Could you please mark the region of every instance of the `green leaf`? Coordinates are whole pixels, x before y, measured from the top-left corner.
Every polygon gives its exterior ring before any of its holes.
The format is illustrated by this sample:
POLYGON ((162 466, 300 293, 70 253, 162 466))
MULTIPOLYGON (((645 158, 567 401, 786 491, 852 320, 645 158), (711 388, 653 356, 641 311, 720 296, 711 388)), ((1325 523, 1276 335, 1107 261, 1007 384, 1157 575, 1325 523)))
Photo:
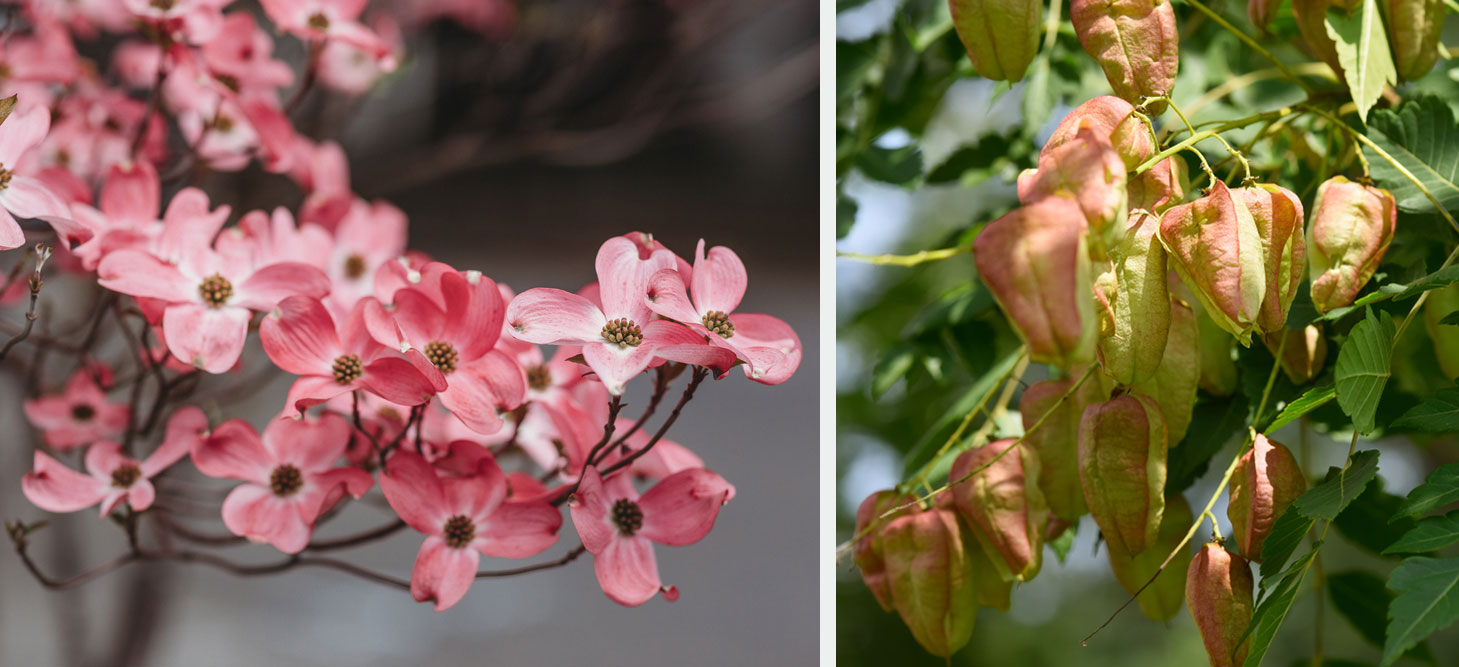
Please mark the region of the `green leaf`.
POLYGON ((1063 564, 1067 557, 1073 546, 1076 535, 1076 531, 1078 523, 1072 524, 1056 538, 1047 542, 1047 543, 1054 552, 1059 562, 1063 564))
POLYGON ((1459 430, 1459 387, 1447 387, 1436 392, 1406 412, 1392 424, 1392 428, 1432 433, 1441 433, 1459 430))
POLYGON ((1333 520, 1333 525, 1350 541, 1375 554, 1383 555, 1389 547, 1401 538, 1418 523, 1412 519, 1404 518, 1390 522, 1389 520, 1403 503, 1404 498, 1385 492, 1382 477, 1376 477, 1360 495, 1333 520))
POLYGON ((1332 521, 1356 498, 1361 494, 1377 473, 1379 453, 1375 450, 1365 450, 1354 453, 1348 468, 1331 467, 1325 480, 1296 499, 1292 505, 1306 517, 1332 521))
POLYGON ((1428 517, 1417 522, 1416 526, 1403 535, 1400 539, 1384 550, 1383 554, 1425 553, 1437 550, 1459 542, 1459 509, 1442 516, 1428 517))
POLYGON ((1276 577, 1283 569, 1287 561, 1295 551, 1312 526, 1314 521, 1297 511, 1284 511, 1274 524, 1271 532, 1263 543, 1260 573, 1263 581, 1276 577))
POLYGON ((1373 574, 1363 570, 1328 574, 1326 583, 1332 602, 1341 615, 1346 618, 1364 639, 1380 648, 1384 645, 1386 618, 1392 594, 1385 588, 1385 581, 1373 574))
POLYGON ((909 371, 917 359, 917 346, 910 343, 903 342, 892 347, 877 363, 873 371, 873 376, 871 392, 874 400, 879 398, 909 371))
POLYGON ((1361 6, 1352 12, 1328 11, 1325 17, 1326 32, 1333 41, 1344 76, 1359 116, 1366 122, 1368 112, 1381 95, 1386 84, 1396 84, 1397 76, 1381 15, 1375 0, 1363 0, 1361 6))
POLYGON ((1405 560, 1391 573, 1387 587, 1397 593, 1389 608, 1387 633, 1381 666, 1391 665, 1411 647, 1459 618, 1459 558, 1438 559, 1423 557, 1414 557, 1405 560))
POLYGON ((1327 403, 1336 396, 1336 386, 1329 384, 1319 387, 1311 388, 1300 397, 1285 406, 1281 413, 1266 427, 1265 431, 1271 433, 1296 420, 1311 411, 1327 403))
POLYGON ((1384 387, 1391 373, 1389 362, 1396 328, 1391 316, 1384 312, 1377 316, 1369 308, 1363 320, 1353 327, 1339 352, 1335 373, 1337 400, 1344 413, 1353 419, 1354 426, 1361 433, 1371 432, 1375 427, 1374 418, 1384 387))
POLYGON ((928 184, 937 184, 958 181, 965 173, 976 170, 991 170, 1005 158, 1009 151, 1011 143, 1009 138, 998 134, 990 134, 982 137, 975 144, 963 146, 930 170, 924 182, 928 184))
POLYGON ((837 200, 837 238, 840 239, 845 237, 850 231, 854 225, 858 209, 858 204, 852 199, 840 193, 837 200))
POLYGON ((1248 631, 1250 635, 1250 647, 1244 666, 1249 667, 1258 667, 1290 609, 1307 571, 1307 566, 1316 554, 1321 543, 1317 543, 1313 549, 1294 562, 1270 591, 1257 605, 1248 631))
POLYGON ((1235 394, 1229 399, 1216 402, 1203 402, 1196 405, 1186 435, 1179 445, 1169 449, 1165 492, 1167 496, 1184 491, 1205 473, 1211 458, 1236 436, 1245 430, 1248 401, 1240 394, 1235 394))
POLYGON ((900 148, 892 149, 873 146, 864 151, 857 157, 856 166, 869 178, 891 184, 909 188, 914 186, 922 173, 922 161, 920 147, 915 143, 900 148))
MULTIPOLYGON (((1367 134, 1368 138, 1417 179, 1444 208, 1451 211, 1459 210, 1459 125, 1455 121, 1454 112, 1443 99, 1433 96, 1424 96, 1404 104, 1396 110, 1376 110, 1369 120, 1367 134)), ((1365 146, 1374 179, 1392 192, 1401 210, 1419 213, 1435 213, 1435 205, 1416 184, 1380 155, 1365 146)))
POLYGON ((1402 300, 1414 297, 1424 292, 1445 287, 1459 280, 1459 265, 1451 265, 1440 269, 1408 284, 1395 296, 1395 300, 1402 300))
POLYGON ((1452 463, 1440 467, 1431 472, 1424 483, 1413 490, 1399 508, 1393 520, 1403 517, 1420 515, 1459 500, 1459 463, 1452 463))
POLYGON ((903 479, 921 468, 936 451, 935 447, 940 446, 951 433, 953 425, 961 421, 967 413, 971 412, 987 395, 997 387, 998 381, 1008 373, 1023 355, 1023 348, 1017 348, 1006 355, 997 362, 985 373, 950 407, 918 442, 908 454, 905 461, 903 479))

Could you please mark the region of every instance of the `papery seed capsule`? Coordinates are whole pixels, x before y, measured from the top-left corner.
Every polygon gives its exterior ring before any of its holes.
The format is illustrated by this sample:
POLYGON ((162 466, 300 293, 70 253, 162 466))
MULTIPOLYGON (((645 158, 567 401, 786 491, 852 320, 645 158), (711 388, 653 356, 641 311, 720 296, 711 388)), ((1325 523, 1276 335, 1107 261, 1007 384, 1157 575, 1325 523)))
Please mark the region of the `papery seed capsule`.
POLYGON ((1108 248, 1117 243, 1125 222, 1126 202, 1126 167, 1106 138, 1100 136, 1088 121, 1083 121, 1074 139, 1042 154, 1036 170, 1026 170, 1018 177, 1017 188, 1019 199, 1026 204, 1063 193, 1071 196, 1077 201, 1090 229, 1103 243, 1103 248, 1108 248))
POLYGON ((1459 326, 1439 324, 1443 318, 1459 310, 1459 284, 1453 284, 1443 288, 1431 291, 1424 307, 1425 325, 1433 344, 1442 372, 1450 379, 1459 378, 1459 326))
POLYGON ((1169 553, 1180 545, 1193 519, 1192 511, 1183 496, 1176 494, 1166 500, 1165 510, 1156 540, 1152 547, 1139 554, 1130 555, 1111 545, 1106 549, 1111 568, 1122 587, 1133 596, 1154 575, 1154 581, 1140 593, 1136 600, 1143 614, 1152 620, 1163 622, 1173 618, 1183 606, 1186 584, 1185 577, 1192 557, 1188 548, 1182 550, 1162 572, 1160 567, 1169 553))
POLYGON ((860 536, 853 544, 853 560, 859 569, 867 586, 885 611, 891 611, 893 607, 883 554, 883 532, 886 524, 906 512, 905 510, 883 520, 879 526, 867 531, 867 527, 878 521, 881 515, 899 506, 912 502, 914 499, 891 490, 884 490, 873 493, 863 500, 857 511, 856 534, 860 536))
MULTIPOLYGON (((1201 374, 1200 348, 1196 319, 1191 306, 1177 298, 1171 298, 1171 321, 1162 359, 1153 376, 1132 386, 1133 390, 1154 398, 1158 403, 1167 427, 1168 445, 1173 448, 1182 441, 1190 424, 1201 374)), ((1231 340, 1222 332, 1218 332, 1224 340, 1231 340)))
POLYGON ((1077 454, 1079 423, 1087 405, 1107 399, 1095 378, 1089 378, 1061 404, 1060 400, 1077 380, 1048 380, 1035 383, 1023 392, 1020 402, 1020 411, 1025 433, 1023 447, 1031 449, 1040 461, 1039 487, 1051 512, 1057 517, 1072 522, 1088 512, 1079 479, 1077 454), (1044 422, 1036 429, 1032 428, 1041 418, 1044 422))
POLYGON ((1351 304, 1361 289, 1372 277, 1386 252, 1395 232, 1397 211, 1394 197, 1385 189, 1353 182, 1342 176, 1336 176, 1323 183, 1318 189, 1308 236, 1308 245, 1312 300, 1318 312, 1322 313, 1351 304))
POLYGON ((1328 8, 1340 5, 1329 0, 1291 0, 1291 8, 1300 33, 1310 54, 1330 66, 1335 73, 1338 81, 1344 81, 1343 70, 1339 61, 1335 43, 1327 32, 1325 18, 1328 8))
POLYGON ((1248 563, 1240 557, 1228 552, 1216 541, 1205 545, 1192 560, 1186 582, 1186 603, 1191 616, 1199 630, 1212 667, 1232 667, 1244 663, 1249 646, 1242 638, 1250 624, 1253 611, 1253 580, 1248 563))
POLYGON ((1037 53, 1039 39, 1043 29, 1042 11, 1043 3, 1033 0, 948 0, 954 27, 967 52, 975 70, 985 79, 1014 82, 1019 81, 1037 53))
POLYGON ((1275 16, 1280 8, 1281 4, 1280 0, 1248 0, 1248 16, 1253 25, 1265 32, 1268 25, 1275 16))
POLYGON ((1327 344, 1320 325, 1314 324, 1300 329, 1285 329, 1282 333, 1263 334, 1263 341, 1274 356, 1281 350, 1281 365, 1285 374, 1296 385, 1307 384, 1323 370, 1327 354, 1327 344), (1285 347, 1282 347, 1282 338, 1286 339, 1285 347))
POLYGON ((1112 253, 1117 284, 1114 298, 1107 302, 1106 309, 1114 330, 1100 338, 1098 347, 1103 368, 1117 383, 1129 385, 1148 379, 1154 375, 1163 357, 1171 322, 1170 296, 1167 285, 1166 253, 1158 237, 1159 219, 1147 211, 1141 210, 1133 213, 1129 218, 1123 241, 1112 253))
POLYGON ((1259 184, 1232 190, 1233 196, 1241 200, 1252 217, 1265 250, 1263 264, 1266 291, 1257 320, 1258 331, 1275 332, 1283 329, 1292 302, 1298 291, 1304 272, 1306 257, 1306 246, 1303 233, 1305 218, 1301 202, 1294 193, 1277 185, 1259 184))
POLYGON ((1163 213, 1170 208, 1181 203, 1189 186, 1185 163, 1178 159, 1171 157, 1158 162, 1149 170, 1142 174, 1131 176, 1127 182, 1127 205, 1130 210, 1144 209, 1157 214, 1163 213))
POLYGON ((1172 207, 1162 217, 1160 236, 1172 259, 1170 263, 1201 303, 1212 320, 1247 346, 1256 326, 1266 292, 1263 245, 1254 219, 1242 201, 1234 196, 1224 183, 1217 181, 1208 195, 1190 203, 1172 207))
POLYGON ((1388 40, 1393 56, 1396 72, 1400 80, 1417 80, 1432 70, 1438 56, 1438 44, 1444 28, 1446 12, 1443 0, 1382 0, 1378 4, 1383 13, 1388 32, 1388 40))
MULTIPOLYGON (((1099 63, 1116 95, 1132 103, 1139 103, 1143 98, 1169 95, 1174 84, 1179 62, 1179 37, 1173 8, 1169 0, 1071 0, 1070 17, 1081 45, 1099 63)), ((1151 113, 1158 115, 1166 108, 1163 102, 1149 106, 1151 113)))
POLYGON ((944 493, 939 496, 936 503, 939 508, 953 512, 959 519, 959 525, 964 543, 964 550, 970 562, 969 566, 974 573, 977 606, 1005 611, 1010 608, 1013 582, 1005 580, 1000 576, 994 562, 988 555, 988 548, 979 539, 968 518, 959 513, 950 493, 944 493))
POLYGON ((1015 439, 1003 439, 961 454, 954 462, 949 473, 949 483, 958 510, 967 518, 1000 575, 1006 580, 1029 581, 1039 572, 1048 510, 1047 504, 1038 486, 1039 462, 1034 452, 1021 446, 1014 449, 1015 439))
POLYGON ((1251 447, 1239 460, 1230 481, 1228 515, 1241 552, 1250 562, 1261 562, 1261 550, 1277 519, 1306 489, 1306 480, 1300 465, 1290 451, 1283 445, 1258 434, 1251 447))
POLYGON ((979 274, 1028 346, 1030 360, 1066 368, 1093 360, 1097 332, 1084 216, 1074 199, 1054 195, 1017 209, 988 224, 974 241, 974 253, 979 274))
POLYGON ((1062 119, 1041 150, 1042 156, 1075 139, 1080 127, 1087 126, 1097 135, 1107 140, 1123 161, 1127 170, 1132 170, 1154 154, 1154 141, 1151 131, 1143 120, 1134 115, 1134 106, 1120 97, 1105 95, 1095 97, 1078 106, 1062 119))
POLYGON ((885 566, 894 607, 917 641, 929 652, 940 657, 948 657, 966 645, 972 634, 977 610, 977 574, 969 557, 956 515, 952 511, 934 508, 900 517, 885 526, 883 541, 885 566))
POLYGON ((1158 405, 1152 398, 1138 394, 1127 394, 1089 406, 1082 417, 1079 436, 1079 464, 1081 484, 1087 505, 1106 541, 1128 554, 1139 554, 1155 542, 1164 508, 1164 488, 1166 476, 1167 430, 1158 405))

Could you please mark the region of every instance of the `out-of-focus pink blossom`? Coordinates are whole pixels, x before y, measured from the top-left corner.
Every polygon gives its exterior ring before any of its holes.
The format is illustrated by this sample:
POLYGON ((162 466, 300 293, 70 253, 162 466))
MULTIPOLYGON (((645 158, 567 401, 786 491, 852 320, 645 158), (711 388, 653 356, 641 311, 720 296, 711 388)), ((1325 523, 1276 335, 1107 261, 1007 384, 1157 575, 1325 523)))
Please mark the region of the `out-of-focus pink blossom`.
POLYGON ((117 437, 124 431, 129 421, 129 409, 126 404, 109 402, 103 389, 99 386, 90 369, 84 368, 74 373, 61 394, 44 396, 23 402, 23 409, 30 422, 41 431, 47 444, 59 450, 68 450, 99 441, 117 437))

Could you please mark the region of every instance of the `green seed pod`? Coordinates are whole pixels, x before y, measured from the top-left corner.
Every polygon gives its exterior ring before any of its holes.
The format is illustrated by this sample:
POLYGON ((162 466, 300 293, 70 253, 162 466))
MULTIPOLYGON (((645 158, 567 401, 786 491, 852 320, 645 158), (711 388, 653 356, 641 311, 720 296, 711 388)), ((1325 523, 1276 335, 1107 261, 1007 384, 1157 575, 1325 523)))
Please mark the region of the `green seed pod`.
POLYGON ((1189 203, 1176 206, 1167 211, 1162 218, 1159 236, 1172 257, 1171 263, 1183 281, 1201 302, 1210 318, 1245 345, 1249 345, 1266 292, 1263 245, 1254 219, 1244 204, 1224 183, 1217 181, 1208 195, 1189 203))
POLYGON ((1049 511, 1039 486, 1039 459, 1033 451, 1020 446, 1009 451, 1017 440, 1003 439, 963 453, 954 462, 949 473, 953 498, 960 513, 966 517, 997 571, 1005 581, 1029 581, 1040 569, 1044 535, 1049 511))
POLYGON ((1182 202, 1189 185, 1185 163, 1172 157, 1160 161, 1149 170, 1142 174, 1130 177, 1127 182, 1127 195, 1128 207, 1131 211, 1143 209, 1159 214, 1182 202))
MULTIPOLYGON (((883 554, 883 536, 886 523, 908 512, 904 510, 883 522, 881 527, 869 531, 853 543, 853 560, 859 569, 867 586, 885 611, 891 611, 893 607, 883 554)), ((883 514, 914 499, 889 490, 883 490, 872 494, 863 500, 857 511, 856 534, 860 534, 883 514)))
POLYGON ((1098 136, 1107 140, 1123 161, 1127 170, 1132 170, 1155 153, 1154 142, 1151 131, 1141 119, 1134 115, 1134 105, 1118 97, 1105 95, 1095 97, 1078 106, 1063 118, 1041 150, 1042 156, 1075 139, 1081 127, 1087 126, 1098 136))
POLYGON ((1446 10, 1443 0, 1381 0, 1378 4, 1383 13, 1396 71, 1400 80, 1417 80, 1432 70, 1438 56, 1438 44, 1444 28, 1446 10))
POLYGON ((1459 284, 1453 284, 1431 292, 1424 306, 1425 325, 1433 344, 1442 371, 1449 379, 1459 379, 1459 326, 1441 325, 1440 321, 1449 314, 1459 310, 1459 284))
POLYGON ((883 541, 885 567, 894 607, 917 641, 930 653, 946 658, 965 646, 971 637, 977 612, 977 574, 965 547, 965 541, 954 512, 935 508, 900 517, 885 526, 883 541))
POLYGON ((1258 184, 1233 190, 1233 196, 1241 200, 1253 218, 1264 249, 1265 286, 1266 291, 1257 320, 1257 330, 1265 332, 1281 331, 1285 325, 1288 312, 1301 284, 1305 268, 1306 250, 1303 232, 1305 217, 1300 199, 1289 190, 1273 184, 1258 184))
POLYGON ((1323 183, 1318 189, 1307 240, 1310 256, 1311 299, 1319 313, 1349 305, 1375 272, 1386 252, 1395 232, 1397 208, 1393 196, 1385 189, 1353 182, 1342 176, 1336 176, 1323 183))
MULTIPOLYGON (((1174 85, 1179 63, 1179 36, 1173 8, 1169 0, 1071 0, 1070 17, 1081 45, 1099 63, 1116 95, 1136 105, 1144 98, 1168 95, 1174 85)), ((1166 108, 1164 102, 1149 106, 1151 113, 1158 115, 1166 108)))
POLYGON ((1113 247, 1118 241, 1125 223, 1126 203, 1126 167, 1106 138, 1100 136, 1088 121, 1084 121, 1073 139, 1040 155, 1037 169, 1025 171, 1018 176, 1017 189, 1020 200, 1026 204, 1063 193, 1073 197, 1077 201, 1089 227, 1105 249, 1113 247))
POLYGON ((1020 400, 1020 411, 1025 434, 1023 447, 1033 450, 1040 463, 1039 487, 1051 512, 1056 516, 1067 521, 1075 521, 1088 512, 1079 478, 1077 458, 1079 423, 1087 405, 1107 399, 1095 378, 1090 378, 1062 403, 1058 403, 1076 380, 1048 380, 1035 383, 1024 390, 1020 400), (1044 421, 1037 430, 1031 430, 1041 417, 1044 421))
POLYGON ((1246 559, 1253 562, 1261 562, 1261 550, 1277 519, 1306 489, 1306 480, 1300 465, 1290 451, 1283 445, 1258 434, 1251 447, 1239 460, 1230 481, 1228 512, 1234 535, 1246 559))
POLYGON ((1014 210, 987 225, 974 241, 974 252, 978 273, 1027 345, 1031 361, 1067 368, 1093 360, 1097 332, 1091 283, 1092 279, 1083 214, 1074 200, 1063 196, 1051 196, 1014 210))
POLYGON ((1166 476, 1167 430, 1158 405, 1152 398, 1139 394, 1125 394, 1109 401, 1088 406, 1081 420, 1078 457, 1081 484, 1087 505, 1106 541, 1124 553, 1139 554, 1155 543, 1164 507, 1164 488, 1166 476))
POLYGON ((1191 616, 1200 632, 1212 667, 1233 667, 1244 663, 1249 646, 1242 638, 1250 624, 1253 611, 1253 580, 1248 563, 1239 556, 1229 553, 1217 541, 1205 545, 1192 560, 1186 582, 1186 603, 1191 616))
POLYGON ((1013 583, 997 575, 997 569, 987 552, 988 547, 979 541, 976 532, 970 524, 968 519, 958 512, 949 492, 939 495, 936 503, 939 508, 951 511, 959 518, 959 525, 964 541, 964 550, 971 563, 970 567, 975 573, 976 600, 979 607, 985 607, 1006 611, 1010 608, 1013 583))
POLYGON ((1105 303, 1105 311, 1113 326, 1110 334, 1101 336, 1098 346, 1102 367, 1118 383, 1127 385, 1146 380, 1154 375, 1163 357, 1171 321, 1170 297, 1167 282, 1166 253, 1158 238, 1159 219, 1147 211, 1139 210, 1129 217, 1123 241, 1112 254, 1117 285, 1113 297, 1105 303))
MULTIPOLYGON (((1175 447, 1182 441, 1191 421, 1200 378, 1201 360, 1198 327, 1192 308, 1180 299, 1171 298, 1171 323, 1161 362, 1151 378, 1132 386, 1135 391, 1156 399, 1166 423, 1169 447, 1175 447)), ((1230 339, 1221 331, 1219 335, 1229 343, 1230 339)))
POLYGON ((954 27, 978 75, 991 80, 1018 82, 1038 52, 1039 41, 1043 28, 1043 3, 1033 0, 948 0, 954 27))
POLYGON ((1262 339, 1275 357, 1280 348, 1282 352, 1281 364, 1284 372, 1293 384, 1300 386, 1309 382, 1321 372, 1325 364, 1327 352, 1327 344, 1320 325, 1314 324, 1297 330, 1287 329, 1279 333, 1264 334, 1262 339), (1286 347, 1281 347, 1282 337, 1286 339, 1286 347))
POLYGON ((1176 494, 1166 500, 1165 510, 1156 541, 1152 547, 1139 554, 1130 555, 1111 545, 1106 549, 1111 568, 1122 587, 1133 596, 1153 575, 1157 577, 1136 599, 1141 612, 1149 619, 1160 622, 1168 621, 1178 614, 1184 602, 1186 583, 1185 578, 1192 556, 1188 549, 1182 550, 1162 572, 1160 567, 1169 553, 1179 546, 1194 518, 1189 505, 1183 496, 1176 494))

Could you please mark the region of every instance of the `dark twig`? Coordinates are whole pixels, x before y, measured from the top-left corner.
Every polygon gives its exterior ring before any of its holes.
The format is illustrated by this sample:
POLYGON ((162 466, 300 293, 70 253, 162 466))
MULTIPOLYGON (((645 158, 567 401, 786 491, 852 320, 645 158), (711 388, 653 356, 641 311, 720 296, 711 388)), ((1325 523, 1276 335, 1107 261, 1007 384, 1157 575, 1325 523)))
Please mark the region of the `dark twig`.
POLYGON ((517 575, 560 567, 572 562, 586 552, 586 547, 581 544, 568 552, 562 557, 554 561, 515 568, 502 570, 487 570, 477 572, 476 578, 504 577, 517 575))
POLYGON ((375 529, 361 533, 328 540, 318 540, 312 542, 305 548, 310 551, 323 551, 344 549, 384 538, 394 534, 405 528, 407 524, 402 520, 397 520, 375 529))

